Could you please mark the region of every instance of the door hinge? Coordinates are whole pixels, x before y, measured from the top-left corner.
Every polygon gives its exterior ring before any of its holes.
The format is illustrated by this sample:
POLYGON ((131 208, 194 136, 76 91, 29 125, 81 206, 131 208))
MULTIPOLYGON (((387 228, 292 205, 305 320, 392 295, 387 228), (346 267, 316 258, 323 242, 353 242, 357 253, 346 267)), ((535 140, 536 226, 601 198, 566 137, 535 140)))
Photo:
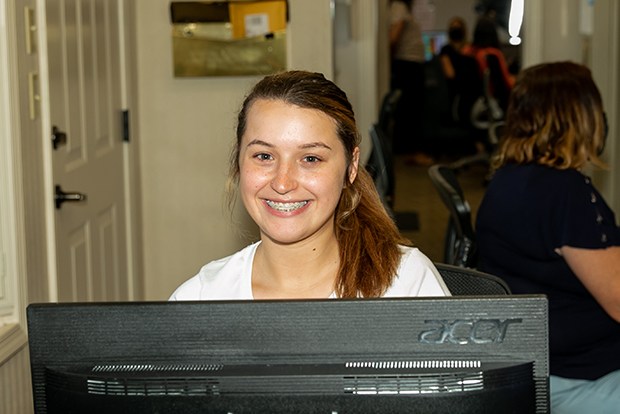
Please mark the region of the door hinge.
POLYGON ((123 110, 122 113, 122 138, 124 142, 129 142, 130 140, 130 136, 129 115, 129 110, 123 110))

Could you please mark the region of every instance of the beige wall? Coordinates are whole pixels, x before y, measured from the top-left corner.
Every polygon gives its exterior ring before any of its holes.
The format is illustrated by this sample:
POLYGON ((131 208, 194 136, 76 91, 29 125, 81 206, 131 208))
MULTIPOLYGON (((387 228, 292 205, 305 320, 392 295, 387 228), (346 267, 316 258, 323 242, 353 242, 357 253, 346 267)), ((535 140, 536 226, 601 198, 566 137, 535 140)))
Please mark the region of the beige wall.
POLYGON ((594 180, 611 207, 615 212, 617 217, 620 216, 620 144, 618 140, 620 132, 620 74, 620 4, 617 0, 597 0, 594 17, 594 25, 595 29, 589 44, 589 59, 594 78, 601 92, 609 123, 609 133, 603 159, 609 164, 609 170, 597 172, 594 176, 594 180))
POLYGON ((610 127, 607 143, 603 158, 609 166, 608 170, 591 169, 585 172, 592 176, 597 187, 616 214, 620 214, 620 146, 618 142, 620 111, 620 84, 619 80, 620 56, 620 3, 616 0, 597 0, 591 7, 586 0, 525 0, 525 11, 523 61, 524 67, 543 62, 563 60, 570 60, 588 65, 592 71, 594 79, 601 92, 610 127), (582 17, 591 12, 591 32, 582 30, 588 27, 582 24, 582 17))
MULTIPOLYGON (((174 78, 172 72, 171 31, 168 0, 137 0, 137 18, 139 114, 142 202, 145 284, 145 299, 167 299, 177 285, 197 272, 204 263, 232 253, 248 243, 249 239, 241 237, 236 225, 231 225, 230 215, 224 204, 223 194, 230 145, 234 136, 235 116, 245 93, 259 77, 174 78)), ((291 0, 290 5, 290 20, 288 32, 289 67, 323 72, 330 78, 333 74, 333 62, 330 0, 291 0)), ((243 229, 253 229, 239 207, 234 216, 243 229)))

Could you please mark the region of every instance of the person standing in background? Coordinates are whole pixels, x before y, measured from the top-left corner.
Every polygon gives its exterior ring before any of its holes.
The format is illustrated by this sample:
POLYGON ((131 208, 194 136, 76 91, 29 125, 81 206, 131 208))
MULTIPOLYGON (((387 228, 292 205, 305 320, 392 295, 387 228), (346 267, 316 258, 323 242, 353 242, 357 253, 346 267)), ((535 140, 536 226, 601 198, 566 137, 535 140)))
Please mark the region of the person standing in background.
POLYGON ((435 161, 429 154, 429 146, 424 142, 423 133, 423 110, 425 83, 424 68, 424 46, 421 29, 412 12, 413 0, 391 0, 390 5, 390 22, 389 37, 391 57, 391 90, 401 89, 401 96, 396 110, 394 124, 394 144, 395 152, 409 154, 408 161, 414 164, 426 166, 432 165, 435 161))

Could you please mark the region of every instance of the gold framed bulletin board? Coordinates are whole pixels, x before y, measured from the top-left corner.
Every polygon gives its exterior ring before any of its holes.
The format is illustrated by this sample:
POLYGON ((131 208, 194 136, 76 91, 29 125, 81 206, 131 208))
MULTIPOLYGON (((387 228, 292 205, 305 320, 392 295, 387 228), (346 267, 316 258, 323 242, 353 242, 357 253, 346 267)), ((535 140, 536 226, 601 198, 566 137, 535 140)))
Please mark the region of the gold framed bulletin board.
POLYGON ((286 27, 288 20, 288 5, 286 0, 229 0, 231 1, 191 2, 171 2, 170 7, 174 72, 174 77, 231 76, 263 75, 286 70, 286 27))

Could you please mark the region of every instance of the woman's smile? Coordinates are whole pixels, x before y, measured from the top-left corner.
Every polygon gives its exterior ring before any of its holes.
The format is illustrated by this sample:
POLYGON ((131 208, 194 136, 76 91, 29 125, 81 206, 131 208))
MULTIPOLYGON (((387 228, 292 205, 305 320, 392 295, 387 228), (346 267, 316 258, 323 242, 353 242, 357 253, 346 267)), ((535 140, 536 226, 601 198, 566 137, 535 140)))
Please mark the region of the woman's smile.
POLYGON ((278 202, 271 200, 265 200, 265 203, 271 208, 279 212, 283 212, 288 213, 299 210, 300 209, 308 204, 308 201, 292 202, 278 202))
POLYGON ((248 112, 245 132, 241 141, 239 156, 240 175, 239 186, 242 199, 249 214, 259 227, 262 236, 281 243, 293 243, 320 234, 334 237, 334 216, 345 182, 354 179, 357 166, 357 156, 353 168, 349 168, 345 149, 337 133, 335 121, 319 110, 303 108, 278 100, 261 99, 254 102, 248 112))

